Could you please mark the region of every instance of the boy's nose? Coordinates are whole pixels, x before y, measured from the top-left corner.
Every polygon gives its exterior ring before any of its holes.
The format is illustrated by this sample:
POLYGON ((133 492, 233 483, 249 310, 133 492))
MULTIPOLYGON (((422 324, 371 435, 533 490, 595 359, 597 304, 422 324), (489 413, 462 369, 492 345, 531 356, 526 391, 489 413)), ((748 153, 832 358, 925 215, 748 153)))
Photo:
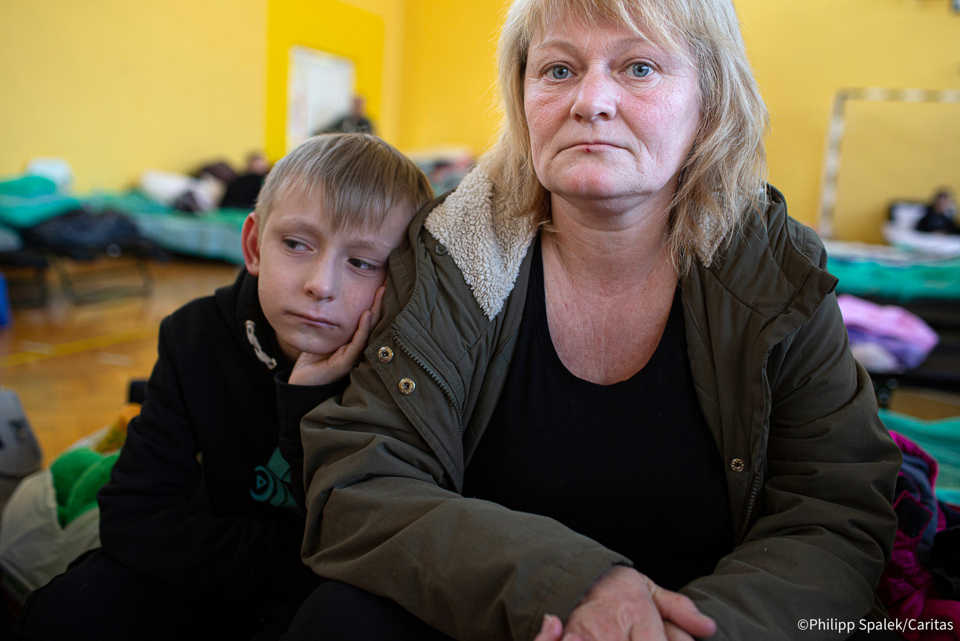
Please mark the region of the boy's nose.
POLYGON ((336 294, 337 284, 335 266, 330 264, 326 261, 320 261, 313 268, 309 277, 304 285, 304 290, 308 295, 317 300, 332 299, 336 294))

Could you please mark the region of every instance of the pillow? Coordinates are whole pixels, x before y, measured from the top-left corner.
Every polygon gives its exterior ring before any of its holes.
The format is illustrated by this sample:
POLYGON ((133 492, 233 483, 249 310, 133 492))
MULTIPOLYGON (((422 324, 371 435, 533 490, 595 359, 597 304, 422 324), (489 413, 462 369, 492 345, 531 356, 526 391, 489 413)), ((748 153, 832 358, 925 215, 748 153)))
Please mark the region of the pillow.
POLYGON ((896 230, 914 230, 918 222, 926 213, 927 204, 909 201, 894 201, 889 208, 889 216, 892 227, 896 230))

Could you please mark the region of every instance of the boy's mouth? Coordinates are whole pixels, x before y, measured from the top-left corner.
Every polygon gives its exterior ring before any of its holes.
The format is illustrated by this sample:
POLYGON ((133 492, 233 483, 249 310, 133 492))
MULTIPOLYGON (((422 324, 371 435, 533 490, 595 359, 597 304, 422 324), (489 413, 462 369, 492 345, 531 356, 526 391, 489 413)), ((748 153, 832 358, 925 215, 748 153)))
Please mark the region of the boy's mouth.
POLYGON ((315 316, 297 313, 293 312, 292 314, 306 324, 316 327, 326 329, 333 329, 338 327, 338 324, 327 318, 319 316, 315 316))

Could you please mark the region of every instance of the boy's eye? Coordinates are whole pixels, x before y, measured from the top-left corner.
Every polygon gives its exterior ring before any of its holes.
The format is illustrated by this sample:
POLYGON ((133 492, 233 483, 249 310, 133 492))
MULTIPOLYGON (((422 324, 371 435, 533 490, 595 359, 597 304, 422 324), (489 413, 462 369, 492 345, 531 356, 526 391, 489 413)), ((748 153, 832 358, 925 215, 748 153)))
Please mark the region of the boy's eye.
POLYGON ((377 266, 357 258, 351 258, 347 261, 350 265, 358 269, 365 270, 376 270, 377 266))
POLYGON ((548 74, 550 78, 558 80, 562 80, 568 78, 570 74, 570 70, 566 67, 562 65, 555 65, 548 70, 548 74))
POLYGON ((296 251, 300 251, 304 250, 308 247, 302 242, 292 238, 284 238, 283 242, 287 248, 296 251))

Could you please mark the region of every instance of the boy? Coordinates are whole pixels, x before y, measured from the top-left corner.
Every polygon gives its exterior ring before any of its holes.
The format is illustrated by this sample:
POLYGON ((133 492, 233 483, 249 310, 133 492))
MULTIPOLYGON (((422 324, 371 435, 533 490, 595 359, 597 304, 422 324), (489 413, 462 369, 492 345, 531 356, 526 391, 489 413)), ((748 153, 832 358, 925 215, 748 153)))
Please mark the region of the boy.
POLYGON ((158 361, 149 382, 140 418, 130 423, 127 440, 108 484, 99 492, 101 547, 31 597, 24 608, 20 634, 25 639, 228 638, 277 638, 318 579, 299 561, 303 527, 302 452, 294 474, 277 449, 281 423, 288 425, 284 448, 298 456, 298 418, 343 387, 342 379, 359 358, 377 316, 389 253, 400 244, 415 212, 433 196, 428 180, 412 162, 378 138, 360 133, 313 137, 279 162, 268 176, 255 210, 244 223, 242 237, 245 266, 234 284, 184 306, 161 323, 158 361))

